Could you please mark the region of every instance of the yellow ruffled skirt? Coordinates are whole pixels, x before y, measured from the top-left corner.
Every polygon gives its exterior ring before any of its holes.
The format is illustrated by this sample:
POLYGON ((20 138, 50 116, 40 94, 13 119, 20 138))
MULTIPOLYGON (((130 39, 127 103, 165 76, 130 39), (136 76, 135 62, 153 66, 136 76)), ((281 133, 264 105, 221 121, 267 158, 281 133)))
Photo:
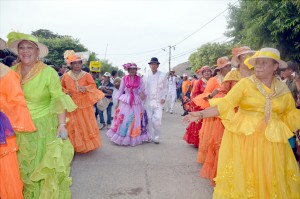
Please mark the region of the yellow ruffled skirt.
POLYGON ((256 132, 250 135, 235 134, 227 130, 225 130, 220 148, 217 175, 215 179, 216 185, 213 196, 214 199, 251 199, 300 199, 300 179, 299 168, 289 143, 272 142, 268 141, 263 132, 256 132))

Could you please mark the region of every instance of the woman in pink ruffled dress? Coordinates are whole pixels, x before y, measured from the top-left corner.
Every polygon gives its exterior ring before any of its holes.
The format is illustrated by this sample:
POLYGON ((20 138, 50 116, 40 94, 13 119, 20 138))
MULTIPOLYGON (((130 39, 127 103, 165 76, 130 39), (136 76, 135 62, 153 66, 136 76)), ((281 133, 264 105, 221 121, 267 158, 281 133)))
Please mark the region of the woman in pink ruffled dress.
POLYGON ((111 127, 106 134, 110 139, 110 140, 118 145, 128 145, 135 146, 143 143, 149 140, 148 130, 147 127, 148 123, 146 111, 143 109, 142 103, 145 98, 144 89, 144 85, 141 77, 137 76, 137 70, 139 69, 135 63, 128 63, 123 65, 124 69, 130 73, 122 78, 120 88, 116 96, 118 100, 117 108, 114 116, 113 123, 111 127))

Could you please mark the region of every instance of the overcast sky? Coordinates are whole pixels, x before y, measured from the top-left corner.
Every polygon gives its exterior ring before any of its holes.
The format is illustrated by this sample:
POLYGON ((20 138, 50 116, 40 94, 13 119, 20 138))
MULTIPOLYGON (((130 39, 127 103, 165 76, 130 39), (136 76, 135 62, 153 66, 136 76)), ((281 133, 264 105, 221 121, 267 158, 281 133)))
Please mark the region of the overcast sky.
POLYGON ((106 58, 115 66, 121 68, 122 64, 129 62, 136 62, 139 67, 144 68, 148 68, 148 61, 155 55, 161 63, 160 69, 164 71, 168 71, 168 57, 169 57, 167 45, 175 46, 172 52, 171 68, 180 63, 187 61, 190 54, 197 48, 204 44, 212 41, 223 42, 227 39, 223 34, 226 30, 228 12, 226 11, 203 28, 200 28, 218 15, 228 7, 228 3, 235 3, 237 0, 178 0, 174 1, 168 0, 159 0, 153 1, 141 0, 129 1, 125 0, 121 1, 113 0, 100 1, 83 0, 79 1, 71 0, 54 0, 50 1, 44 0, 35 1, 27 0, 0 0, 0 36, 6 40, 7 34, 13 30, 25 33, 30 33, 39 29, 47 29, 60 35, 69 35, 80 40, 81 43, 90 50, 96 52, 100 59, 106 58))

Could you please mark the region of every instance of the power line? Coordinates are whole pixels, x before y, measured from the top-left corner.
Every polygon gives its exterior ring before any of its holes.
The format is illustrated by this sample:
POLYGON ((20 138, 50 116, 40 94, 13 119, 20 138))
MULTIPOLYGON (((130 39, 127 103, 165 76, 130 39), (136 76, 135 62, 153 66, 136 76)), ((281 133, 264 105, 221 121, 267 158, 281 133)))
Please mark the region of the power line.
MULTIPOLYGON (((118 55, 116 56, 125 55, 123 56, 132 55, 136 55, 149 53, 154 52, 159 50, 159 52, 162 48, 166 48, 168 46, 165 46, 160 48, 144 51, 132 53, 117 53, 105 54, 111 56, 118 55)), ((104 54, 98 54, 97 52, 97 55, 106 55, 104 54)))
MULTIPOLYGON (((175 59, 182 56, 197 50, 199 47, 195 48, 193 48, 183 52, 175 55, 171 57, 171 59, 175 59)), ((212 43, 220 39, 225 37, 223 34, 222 36, 215 39, 209 42, 207 42, 200 45, 203 45, 207 43, 212 43)), ((229 39, 229 38, 224 39, 226 40, 220 41, 223 42, 229 39)))
MULTIPOLYGON (((212 19, 206 23, 198 29, 192 33, 182 40, 176 43, 174 46, 176 46, 184 41, 190 37, 198 32, 214 20, 229 9, 229 7, 227 7, 227 8, 212 19)), ((239 1, 237 1, 232 4, 234 5, 239 1)))

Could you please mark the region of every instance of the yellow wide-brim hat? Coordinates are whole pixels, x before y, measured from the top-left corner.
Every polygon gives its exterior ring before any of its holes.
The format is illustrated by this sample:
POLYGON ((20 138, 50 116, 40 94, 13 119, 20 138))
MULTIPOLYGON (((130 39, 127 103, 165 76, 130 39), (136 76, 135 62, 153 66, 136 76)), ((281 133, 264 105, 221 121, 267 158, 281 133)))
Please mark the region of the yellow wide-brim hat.
POLYGON ((33 43, 39 50, 39 58, 43 58, 47 56, 49 52, 48 47, 45 45, 39 42, 37 38, 35 36, 27 34, 16 32, 10 32, 7 37, 8 39, 8 48, 14 53, 18 55, 18 46, 20 42, 24 41, 28 41, 33 43))
POLYGON ((246 59, 244 62, 250 69, 254 67, 255 67, 257 57, 258 58, 269 58, 274 60, 279 63, 279 68, 282 69, 287 68, 287 63, 280 58, 280 53, 277 49, 273 48, 262 48, 262 49, 258 51, 252 56, 246 59))

